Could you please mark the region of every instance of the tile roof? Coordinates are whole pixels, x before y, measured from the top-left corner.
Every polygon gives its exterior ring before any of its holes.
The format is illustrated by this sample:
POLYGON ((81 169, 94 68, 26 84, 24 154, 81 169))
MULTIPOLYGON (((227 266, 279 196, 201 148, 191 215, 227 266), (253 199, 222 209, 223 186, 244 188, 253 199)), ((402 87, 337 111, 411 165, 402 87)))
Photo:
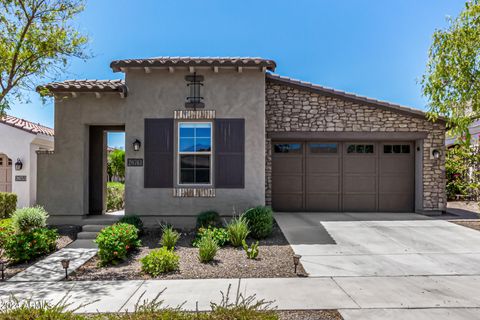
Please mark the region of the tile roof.
POLYGON ((116 60, 111 62, 110 67, 116 72, 121 71, 121 67, 189 67, 202 66, 235 67, 243 66, 244 67, 264 67, 271 71, 274 71, 276 67, 275 61, 258 57, 151 57, 153 58, 116 60))
MULTIPOLYGON (((426 118, 426 113, 420 110, 392 103, 350 93, 333 89, 315 84, 275 74, 267 73, 266 76, 267 81, 269 81, 298 87, 298 88, 322 94, 330 95, 338 97, 373 106, 408 114, 423 118, 426 118)), ((444 122, 444 119, 441 118, 438 120, 444 122)))
POLYGON ((24 131, 35 134, 41 134, 54 137, 54 129, 35 123, 19 118, 10 115, 6 115, 0 118, 0 124, 5 124, 24 131))
POLYGON ((52 92, 118 92, 125 93, 127 92, 127 88, 124 80, 119 79, 113 80, 67 80, 60 82, 54 82, 50 83, 37 87, 37 91, 43 88, 45 88, 52 92))

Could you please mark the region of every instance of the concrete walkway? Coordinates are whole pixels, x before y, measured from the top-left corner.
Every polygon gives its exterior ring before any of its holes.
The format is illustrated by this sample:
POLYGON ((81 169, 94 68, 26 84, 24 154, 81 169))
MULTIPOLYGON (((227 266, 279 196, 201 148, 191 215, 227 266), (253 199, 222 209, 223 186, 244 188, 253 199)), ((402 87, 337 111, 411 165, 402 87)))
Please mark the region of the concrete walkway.
MULTIPOLYGON (((395 319, 402 314, 398 319, 478 319, 480 304, 480 276, 438 276, 436 277, 366 277, 316 278, 246 279, 240 281, 240 292, 246 296, 254 294, 260 299, 272 300, 279 310, 311 309, 339 309, 346 319, 395 319), (421 314, 430 316, 420 318, 421 314), (423 309, 417 311, 410 309, 423 309)), ((19 299, 45 300, 55 303, 68 296, 68 302, 73 304, 69 308, 81 306, 78 312, 105 312, 132 311, 136 303, 152 299, 166 287, 166 290, 161 297, 165 306, 175 307, 184 303, 183 308, 187 310, 195 310, 197 301, 199 309, 205 311, 210 309, 210 302, 220 302, 222 291, 226 292, 229 284, 234 297, 239 279, 207 279, 200 280, 95 281, 62 282, 19 282, 15 283, 7 282, 0 284, 0 300, 5 301, 12 295, 19 299)))
POLYGON ((70 259, 69 273, 73 272, 94 256, 98 250, 96 249, 70 248, 66 247, 52 254, 31 266, 8 280, 9 282, 32 281, 56 281, 64 279, 65 275, 65 272, 61 264, 61 260, 66 259, 70 259))

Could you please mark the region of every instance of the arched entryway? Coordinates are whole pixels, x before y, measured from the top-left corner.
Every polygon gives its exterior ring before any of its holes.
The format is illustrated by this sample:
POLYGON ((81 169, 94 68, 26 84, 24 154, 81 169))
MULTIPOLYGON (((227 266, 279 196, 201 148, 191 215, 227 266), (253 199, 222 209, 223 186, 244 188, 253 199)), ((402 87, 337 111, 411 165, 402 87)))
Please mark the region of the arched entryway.
POLYGON ((0 192, 12 192, 12 160, 9 158, 4 154, 0 154, 0 192))

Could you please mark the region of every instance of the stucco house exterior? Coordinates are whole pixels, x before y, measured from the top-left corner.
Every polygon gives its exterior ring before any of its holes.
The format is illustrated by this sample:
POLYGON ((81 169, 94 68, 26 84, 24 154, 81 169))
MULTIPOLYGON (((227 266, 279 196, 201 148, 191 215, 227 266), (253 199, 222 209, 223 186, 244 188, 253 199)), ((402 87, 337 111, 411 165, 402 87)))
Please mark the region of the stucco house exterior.
POLYGON ((444 167, 445 122, 429 122, 422 111, 330 89, 273 74, 277 64, 272 60, 257 58, 159 57, 157 58, 118 60, 111 63, 112 71, 125 73, 125 80, 72 80, 44 85, 55 97, 55 152, 40 154, 38 161, 38 201, 48 209, 53 223, 80 223, 91 214, 103 214, 106 146, 105 131, 125 131, 126 151, 126 214, 137 214, 148 224, 164 221, 184 225, 192 224, 196 215, 204 210, 215 210, 226 216, 255 205, 271 205, 276 211, 362 211, 442 213, 446 206, 444 167))
POLYGON ((36 152, 39 150, 53 150, 54 144, 54 130, 45 126, 22 119, 10 115, 6 115, 0 118, 0 192, 12 192, 17 194, 17 207, 24 207, 36 204, 37 185, 37 156, 36 152))

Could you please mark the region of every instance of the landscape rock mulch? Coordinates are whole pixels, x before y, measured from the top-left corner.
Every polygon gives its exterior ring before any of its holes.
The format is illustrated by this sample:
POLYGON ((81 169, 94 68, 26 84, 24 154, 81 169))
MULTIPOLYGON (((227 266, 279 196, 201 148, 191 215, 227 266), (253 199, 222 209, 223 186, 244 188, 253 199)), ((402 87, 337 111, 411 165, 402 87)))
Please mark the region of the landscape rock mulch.
MULTIPOLYGON (((284 236, 279 227, 275 225, 272 235, 268 238, 259 241, 259 257, 255 260, 247 259, 244 249, 227 246, 220 248, 213 262, 206 264, 200 263, 198 257, 198 249, 191 245, 195 235, 194 232, 182 233, 179 241, 175 250, 180 258, 180 266, 178 271, 160 275, 155 279, 189 279, 212 278, 265 278, 306 276, 305 270, 300 264, 297 269, 297 274, 294 273, 293 257, 294 253, 284 236)), ((152 279, 149 275, 142 272, 140 259, 145 256, 152 250, 160 247, 159 242, 161 234, 160 230, 149 230, 141 238, 142 246, 130 254, 127 260, 114 266, 98 268, 98 256, 94 257, 81 267, 71 276, 69 280, 119 280, 152 279)), ((253 240, 247 239, 249 245, 253 240)))
MULTIPOLYGON (((59 233, 59 237, 57 240, 57 251, 65 247, 75 240, 80 229, 79 227, 73 226, 61 226, 55 227, 59 233)), ((44 258, 46 258, 43 256, 33 260, 29 262, 17 264, 8 264, 5 273, 5 279, 9 279, 18 273, 23 271, 37 262, 44 258)))
POLYGON ((480 231, 480 220, 451 220, 450 222, 463 226, 480 231))
POLYGON ((342 320, 343 318, 338 311, 334 310, 297 310, 293 311, 278 311, 279 319, 282 320, 342 320))

